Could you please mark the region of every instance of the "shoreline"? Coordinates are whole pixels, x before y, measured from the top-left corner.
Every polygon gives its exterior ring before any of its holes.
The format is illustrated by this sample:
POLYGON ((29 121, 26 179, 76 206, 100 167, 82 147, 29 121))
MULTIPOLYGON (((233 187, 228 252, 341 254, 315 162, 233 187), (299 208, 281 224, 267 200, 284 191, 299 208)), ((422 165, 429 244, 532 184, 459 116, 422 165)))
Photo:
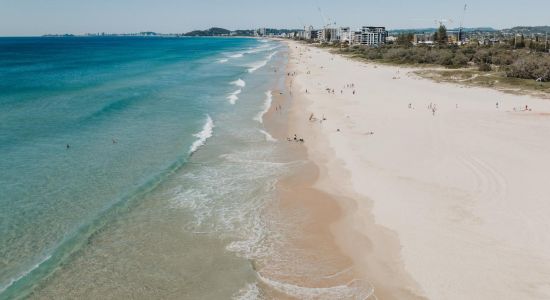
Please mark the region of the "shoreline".
MULTIPOLYGON (((305 162, 301 168, 282 178, 277 185, 278 202, 277 208, 284 215, 291 215, 299 211, 307 214, 300 229, 293 233, 301 239, 292 240, 292 244, 327 263, 323 269, 330 278, 321 280, 317 277, 323 271, 313 269, 319 268, 316 261, 309 261, 302 257, 300 269, 312 269, 301 277, 288 276, 292 271, 286 270, 286 276, 277 279, 289 286, 273 291, 272 284, 266 288, 270 296, 294 299, 306 296, 308 292, 321 291, 331 296, 332 289, 338 290, 339 296, 356 299, 403 299, 422 299, 417 294, 415 285, 400 266, 399 270, 389 270, 385 265, 399 261, 399 244, 393 233, 374 224, 372 216, 365 220, 362 225, 368 227, 368 237, 354 230, 354 210, 358 208, 354 201, 360 197, 353 190, 351 185, 339 187, 329 183, 334 175, 328 177, 328 171, 337 172, 342 179, 340 183, 349 182, 349 175, 346 170, 337 166, 338 161, 329 161, 329 157, 333 155, 329 144, 323 140, 315 128, 302 122, 310 104, 303 94, 291 93, 290 98, 285 99, 287 93, 296 89, 292 82, 293 76, 286 76, 284 92, 273 88, 273 99, 271 107, 264 117, 264 121, 267 131, 279 141, 286 143, 286 139, 297 133, 299 138, 304 135, 305 143, 290 142, 284 146, 292 159, 305 162), (276 114, 281 112, 276 109, 281 104, 284 110, 282 118, 278 118, 276 114), (369 271, 361 270, 365 265, 369 265, 369 271), (304 289, 302 295, 296 288, 304 289)), ((287 72, 292 73, 298 67, 289 62, 287 72)), ((292 256, 297 253, 287 253, 292 256)))
POLYGON ((317 166, 320 172, 312 187, 328 196, 340 209, 338 221, 329 221, 333 240, 342 254, 351 258, 358 277, 366 280, 374 286, 375 295, 383 299, 461 298, 466 297, 526 297, 543 299, 550 294, 550 288, 544 282, 550 272, 550 240, 540 236, 550 225, 540 214, 540 207, 545 203, 541 197, 550 192, 543 183, 544 171, 550 168, 549 145, 543 137, 550 127, 550 119, 545 117, 550 110, 550 103, 532 96, 506 94, 486 88, 466 88, 450 83, 438 83, 416 77, 396 67, 362 63, 294 42, 286 42, 290 50, 288 70, 297 74, 289 77, 293 94, 287 136, 304 136, 307 159, 317 166), (532 168, 530 174, 521 173, 525 164, 532 168), (489 260, 478 253, 495 253, 489 260), (526 106, 536 111, 522 112, 519 108, 526 106), (423 107, 438 107, 432 111, 422 112, 423 107), (346 88, 346 83, 354 83, 354 88, 346 88), (336 89, 335 93, 327 92, 325 88, 336 89), (312 113, 316 121, 307 120, 312 113), (493 278, 487 284, 483 278, 493 278))
MULTIPOLYGON (((285 245, 278 245, 277 252, 282 258, 271 258, 259 260, 260 267, 253 267, 258 273, 263 292, 269 297, 280 299, 299 299, 315 297, 317 299, 373 299, 373 287, 357 270, 352 259, 340 246, 335 237, 335 227, 345 216, 344 209, 335 197, 316 186, 322 175, 321 166, 309 158, 307 143, 293 142, 286 142, 296 128, 293 126, 296 113, 296 96, 291 93, 291 78, 285 75, 284 87, 272 88, 273 99, 269 110, 265 113, 263 121, 266 130, 274 138, 282 143, 283 150, 291 161, 299 162, 300 166, 281 178, 276 185, 276 201, 268 210, 276 212, 275 222, 289 222, 294 228, 284 228, 285 245)), ((290 64, 288 64, 285 71, 290 72, 290 64)))
MULTIPOLYGON (((336 218, 328 220, 330 231, 330 237, 341 253, 350 259, 354 278, 366 282, 369 287, 373 289, 373 295, 367 299, 422 299, 421 293, 418 287, 403 269, 399 252, 400 246, 395 234, 390 231, 375 224, 373 216, 369 213, 366 218, 359 220, 355 212, 358 208, 356 200, 364 201, 370 207, 370 200, 357 194, 353 188, 349 172, 341 166, 341 162, 336 158, 329 142, 317 128, 318 122, 308 120, 308 116, 315 113, 311 110, 312 100, 307 98, 303 88, 293 81, 295 76, 289 76, 287 82, 287 88, 293 91, 293 101, 289 117, 287 132, 289 137, 296 133, 305 137, 303 149, 306 159, 312 163, 317 170, 317 175, 314 180, 308 183, 312 189, 325 195, 330 201, 332 205, 338 207, 338 214, 336 218), (366 230, 365 234, 359 230, 366 230)), ((291 61, 296 59, 296 52, 289 59, 289 72, 299 74, 299 64, 291 61)), ((316 203, 309 203, 309 209, 316 209, 316 203)))

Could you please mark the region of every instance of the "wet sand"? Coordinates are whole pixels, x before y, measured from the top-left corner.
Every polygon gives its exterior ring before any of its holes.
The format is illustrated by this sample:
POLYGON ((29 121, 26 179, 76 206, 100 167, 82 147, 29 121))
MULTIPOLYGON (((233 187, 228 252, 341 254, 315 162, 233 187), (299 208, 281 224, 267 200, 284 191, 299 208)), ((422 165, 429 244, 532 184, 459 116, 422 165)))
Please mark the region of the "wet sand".
POLYGON ((281 179, 276 186, 277 200, 268 208, 275 231, 280 231, 285 237, 283 243, 273 242, 277 255, 256 261, 255 268, 263 282, 262 289, 269 298, 286 299, 366 299, 372 292, 372 287, 357 271, 351 258, 345 254, 336 241, 334 231, 344 215, 340 204, 330 195, 314 187, 320 176, 319 167, 309 159, 305 143, 286 140, 294 130, 290 121, 294 116, 294 96, 289 94, 290 82, 287 78, 284 89, 274 89, 272 106, 264 117, 264 123, 270 134, 280 142, 288 155, 288 160, 298 164, 291 174, 281 179))
MULTIPOLYGON (((291 76, 286 79, 286 86, 284 90, 273 90, 273 105, 263 119, 271 135, 284 144, 290 160, 303 162, 294 172, 277 183, 278 200, 270 209, 277 212, 280 219, 274 222, 289 221, 295 228, 285 230, 287 245, 279 245, 278 256, 265 260, 261 260, 256 268, 262 278, 267 278, 263 289, 269 297, 296 299, 310 298, 319 299, 334 299, 334 297, 345 299, 413 299, 420 298, 407 286, 414 286, 414 283, 399 266, 399 244, 394 233, 374 224, 371 219, 362 220, 362 224, 368 228, 367 235, 357 232, 352 223, 356 221, 349 217, 357 207, 354 201, 359 196, 352 192, 351 188, 327 183, 326 165, 317 163, 321 157, 315 150, 323 149, 322 160, 326 160, 331 154, 330 147, 315 135, 310 135, 312 129, 303 127, 311 125, 303 122, 307 104, 300 94, 288 94, 295 87, 291 76), (308 133, 304 143, 293 141, 294 133, 300 138, 304 132, 308 133), (310 155, 316 155, 315 163, 310 155), (373 286, 377 286, 375 294, 373 286)), ((350 178, 343 168, 332 168, 331 173, 339 173, 338 177, 350 178)))

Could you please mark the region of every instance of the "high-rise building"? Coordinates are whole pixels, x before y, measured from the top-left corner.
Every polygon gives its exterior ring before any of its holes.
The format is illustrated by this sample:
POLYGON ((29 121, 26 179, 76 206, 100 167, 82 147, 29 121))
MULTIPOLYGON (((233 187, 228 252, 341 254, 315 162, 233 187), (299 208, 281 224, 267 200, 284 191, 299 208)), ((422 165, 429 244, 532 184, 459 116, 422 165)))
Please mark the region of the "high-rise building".
POLYGON ((361 32, 361 44, 365 45, 374 46, 379 46, 386 43, 387 33, 385 27, 363 26, 361 32))

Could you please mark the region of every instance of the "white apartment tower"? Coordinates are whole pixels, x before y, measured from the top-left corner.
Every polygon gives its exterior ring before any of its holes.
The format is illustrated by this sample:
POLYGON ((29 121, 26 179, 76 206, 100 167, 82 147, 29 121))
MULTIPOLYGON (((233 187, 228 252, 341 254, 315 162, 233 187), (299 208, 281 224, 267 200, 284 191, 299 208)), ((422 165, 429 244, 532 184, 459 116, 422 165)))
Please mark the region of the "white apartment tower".
POLYGON ((374 46, 379 46, 386 43, 387 32, 385 28, 386 27, 384 27, 363 26, 361 32, 361 44, 365 45, 374 46))
POLYGON ((351 34, 352 32, 349 27, 341 27, 340 30, 340 42, 344 43, 346 42, 351 43, 352 41, 352 36, 351 34))

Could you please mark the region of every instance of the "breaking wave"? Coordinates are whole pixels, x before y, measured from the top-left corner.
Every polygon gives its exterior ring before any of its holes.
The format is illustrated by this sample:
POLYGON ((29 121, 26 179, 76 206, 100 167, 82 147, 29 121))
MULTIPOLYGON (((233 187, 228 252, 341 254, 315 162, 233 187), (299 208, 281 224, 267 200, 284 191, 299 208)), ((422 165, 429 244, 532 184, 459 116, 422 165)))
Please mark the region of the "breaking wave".
POLYGON ((206 143, 207 139, 211 137, 213 133, 214 124, 213 121, 209 115, 207 115, 207 119, 201 131, 193 135, 194 136, 198 138, 192 145, 190 148, 189 153, 191 155, 197 151, 198 149, 206 143))
POLYGON ((246 83, 246 82, 239 78, 238 80, 231 82, 231 84, 232 84, 239 87, 245 87, 246 83))
POLYGON ((266 94, 266 98, 264 103, 263 110, 253 119, 261 123, 263 123, 263 117, 269 110, 271 106, 272 100, 272 93, 271 91, 267 91, 266 94))
POLYGON ((277 142, 277 138, 276 140, 271 134, 264 130, 260 129, 258 130, 265 136, 266 140, 266 141, 273 142, 277 142))
POLYGON ((272 59, 275 54, 277 54, 277 51, 274 51, 266 57, 266 59, 255 63, 250 65, 249 66, 248 72, 251 73, 252 73, 263 67, 267 65, 268 62, 272 59))
POLYGON ((232 105, 234 105, 239 98, 238 96, 242 91, 243 90, 239 89, 230 94, 227 98, 232 105))
POLYGON ((375 298, 374 289, 371 285, 359 280, 353 280, 347 284, 329 287, 315 288, 298 286, 293 284, 276 281, 262 276, 261 274, 258 274, 259 279, 264 283, 278 291, 295 298, 302 299, 314 299, 319 300, 328 299, 350 299, 365 300, 371 298, 375 298))

